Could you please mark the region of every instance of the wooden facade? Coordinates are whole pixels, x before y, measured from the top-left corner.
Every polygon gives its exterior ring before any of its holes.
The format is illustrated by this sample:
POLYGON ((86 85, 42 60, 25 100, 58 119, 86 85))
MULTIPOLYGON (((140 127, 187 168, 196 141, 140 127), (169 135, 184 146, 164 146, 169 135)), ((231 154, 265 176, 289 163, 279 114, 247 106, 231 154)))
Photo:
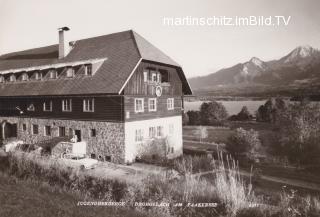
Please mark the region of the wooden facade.
POLYGON ((183 104, 182 82, 175 67, 152 63, 144 61, 138 66, 126 85, 121 95, 92 95, 70 96, 39 96, 17 97, 0 97, 0 116, 12 116, 29 117, 51 119, 83 120, 100 121, 119 122, 143 120, 181 115, 183 104), (83 99, 94 99, 94 112, 83 112, 83 99), (165 82, 156 82, 150 81, 150 76, 154 73, 160 74, 161 71, 167 73, 165 82), (135 112, 135 98, 144 98, 144 112, 138 113, 135 112), (72 112, 62 111, 62 100, 71 98, 72 104, 72 112), (157 111, 149 111, 148 102, 149 98, 157 98, 157 111), (174 109, 170 110, 167 107, 167 98, 174 98, 174 109), (52 103, 52 111, 44 111, 44 103, 52 103), (161 86, 162 90, 161 96, 156 96, 156 86, 161 86), (28 108, 30 105, 34 105, 34 111, 29 111, 28 108), (144 72, 148 72, 148 81, 145 80, 144 72))
POLYGON ((123 97, 121 96, 69 96, 49 97, 45 96, 43 97, 22 97, 0 98, 0 116, 12 116, 29 117, 51 119, 83 120, 107 121, 116 122, 123 122, 123 97), (94 112, 83 112, 83 99, 94 99, 94 112), (72 106, 72 111, 62 111, 62 100, 71 98, 72 106), (43 105, 45 102, 48 103, 52 102, 52 111, 44 111, 43 105), (32 104, 34 107, 34 111, 28 111, 28 107, 32 104), (21 110, 24 113, 20 113, 21 110))

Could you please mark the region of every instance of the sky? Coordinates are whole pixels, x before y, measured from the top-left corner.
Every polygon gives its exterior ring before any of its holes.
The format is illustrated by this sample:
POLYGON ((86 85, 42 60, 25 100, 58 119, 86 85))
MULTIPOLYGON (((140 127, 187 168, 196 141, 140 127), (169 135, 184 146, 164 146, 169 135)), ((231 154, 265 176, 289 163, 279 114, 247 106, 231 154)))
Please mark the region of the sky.
POLYGON ((320 49, 320 0, 314 0, 167 0, 82 0, 0 0, 0 54, 56 44, 58 40, 57 28, 67 26, 72 30, 67 33, 70 40, 75 40, 113 33, 130 29, 134 30, 163 51, 182 66, 188 78, 208 74, 234 65, 240 62, 245 62, 254 56, 266 61, 282 57, 299 45, 308 45, 320 49), (164 25, 163 18, 174 18, 175 21, 185 17, 202 18, 219 17, 225 16, 229 18, 254 16, 256 17, 283 16, 290 19, 288 25, 270 26, 230 26, 206 25, 202 26, 188 25, 178 25, 174 26, 164 25))

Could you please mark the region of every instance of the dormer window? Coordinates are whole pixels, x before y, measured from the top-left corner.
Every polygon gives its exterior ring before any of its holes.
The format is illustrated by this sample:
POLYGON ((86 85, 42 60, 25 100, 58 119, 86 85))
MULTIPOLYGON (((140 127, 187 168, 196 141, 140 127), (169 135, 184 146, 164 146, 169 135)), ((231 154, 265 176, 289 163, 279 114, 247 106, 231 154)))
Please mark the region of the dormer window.
POLYGON ((90 76, 92 76, 92 64, 87 64, 89 65, 85 65, 85 75, 90 76))
POLYGON ((71 67, 67 69, 67 77, 70 78, 74 77, 74 68, 71 67))
POLYGON ((23 73, 25 74, 22 74, 22 81, 27 81, 28 80, 28 76, 27 73, 23 73))
POLYGON ((16 76, 14 75, 10 75, 10 82, 15 82, 16 80, 16 76))
POLYGON ((42 73, 40 72, 36 72, 35 75, 35 79, 38 80, 42 80, 42 73))
POLYGON ((53 70, 50 70, 50 79, 56 79, 57 77, 57 71, 55 69, 51 69, 53 70))

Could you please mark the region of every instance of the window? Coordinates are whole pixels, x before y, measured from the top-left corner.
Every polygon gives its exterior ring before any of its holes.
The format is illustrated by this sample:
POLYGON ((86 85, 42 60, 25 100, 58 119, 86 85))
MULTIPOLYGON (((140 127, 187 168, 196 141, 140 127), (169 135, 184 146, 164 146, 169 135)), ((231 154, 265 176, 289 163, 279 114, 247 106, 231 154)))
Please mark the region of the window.
POLYGON ((59 127, 59 137, 65 137, 66 135, 66 131, 65 127, 59 127))
POLYGON ((72 110, 72 100, 70 99, 65 99, 63 100, 62 101, 62 111, 71 112, 72 110))
POLYGON ((152 138, 156 137, 156 127, 149 127, 149 138, 152 138))
POLYGON ((70 67, 70 68, 67 69, 67 77, 70 78, 74 77, 74 69, 70 67))
POLYGON ((94 99, 84 99, 83 102, 83 111, 86 112, 94 112, 94 99))
POLYGON ((157 126, 157 137, 163 137, 163 127, 161 126, 157 126))
POLYGON ((135 132, 135 141, 138 142, 142 142, 143 140, 143 130, 141 129, 137 129, 135 132))
POLYGON ((3 83, 4 81, 4 77, 2 76, 0 76, 0 83, 3 83))
POLYGON ((105 156, 105 161, 111 162, 111 156, 107 156, 109 155, 105 156))
POLYGON ((90 134, 91 137, 96 137, 96 129, 91 129, 90 134))
POLYGON ((33 104, 30 104, 27 108, 28 111, 35 111, 35 108, 33 104))
POLYGON ((136 98, 135 101, 135 110, 136 114, 138 112, 144 112, 144 99, 142 98, 136 98))
POLYGON ((91 153, 90 157, 93 159, 96 159, 96 154, 92 153, 91 153))
POLYGON ((10 75, 10 82, 15 82, 16 80, 16 76, 14 75, 10 75))
POLYGON ((26 124, 23 124, 22 126, 22 130, 25 131, 27 130, 27 128, 26 124))
POLYGON ((89 65, 85 65, 85 75, 91 76, 92 74, 92 66, 90 63, 89 65))
POLYGON ((28 80, 28 76, 25 72, 22 76, 22 81, 27 81, 28 80))
POLYGON ((53 69, 54 70, 50 70, 50 79, 56 79, 57 77, 57 71, 53 69))
POLYGON ((51 136, 51 127, 49 126, 45 126, 44 128, 45 136, 51 136))
POLYGON ((48 102, 44 102, 43 105, 43 111, 52 111, 52 101, 48 102))
POLYGON ((144 77, 144 82, 148 82, 148 76, 149 72, 148 71, 144 71, 143 73, 144 77))
POLYGON ((152 75, 151 78, 151 82, 157 82, 157 74, 154 70, 151 75, 152 75))
POLYGON ((156 111, 157 109, 157 99, 155 98, 150 98, 149 101, 149 111, 156 111))
POLYGON ((170 150, 171 153, 174 153, 174 147, 171 147, 170 150))
POLYGON ((35 79, 38 80, 42 80, 42 73, 40 72, 36 72, 35 75, 35 79))
POLYGON ((169 126, 169 135, 173 135, 174 133, 174 126, 175 125, 171 124, 169 126))
POLYGON ((174 108, 174 98, 168 98, 167 101, 167 109, 169 110, 173 110, 174 108))
POLYGON ((36 135, 40 132, 39 131, 38 125, 34 124, 32 126, 32 134, 36 135))
POLYGON ((161 80, 162 84, 164 82, 169 82, 169 74, 167 70, 160 69, 159 71, 161 75, 161 80))

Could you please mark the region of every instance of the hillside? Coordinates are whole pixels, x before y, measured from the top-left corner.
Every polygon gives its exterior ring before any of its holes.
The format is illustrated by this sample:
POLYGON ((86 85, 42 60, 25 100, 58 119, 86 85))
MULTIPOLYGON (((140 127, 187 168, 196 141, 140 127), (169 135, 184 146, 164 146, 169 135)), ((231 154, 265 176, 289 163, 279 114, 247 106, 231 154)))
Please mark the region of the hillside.
POLYGON ((216 95, 248 95, 274 94, 295 95, 306 90, 311 94, 319 94, 320 80, 320 50, 308 46, 299 46, 283 57, 277 60, 267 61, 263 61, 256 57, 251 58, 248 62, 237 64, 229 68, 225 68, 208 75, 200 77, 196 77, 189 79, 191 86, 196 93, 216 95))

